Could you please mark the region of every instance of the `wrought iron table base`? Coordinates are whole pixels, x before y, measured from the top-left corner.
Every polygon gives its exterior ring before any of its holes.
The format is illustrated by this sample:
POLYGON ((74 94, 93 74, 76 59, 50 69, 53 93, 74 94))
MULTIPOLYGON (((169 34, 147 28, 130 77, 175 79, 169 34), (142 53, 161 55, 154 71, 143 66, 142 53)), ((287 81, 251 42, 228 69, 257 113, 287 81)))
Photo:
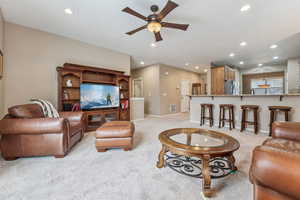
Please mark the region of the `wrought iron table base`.
MULTIPOLYGON (((203 178, 201 166, 203 163, 202 159, 197 158, 195 157, 191 157, 183 156, 175 154, 169 152, 167 153, 166 153, 164 158, 165 162, 165 165, 169 167, 175 171, 181 174, 197 178, 203 178)), ((231 162, 228 158, 224 157, 217 157, 209 160, 210 174, 211 178, 222 178, 236 171, 236 167, 232 167, 232 163, 231 162)))
POLYGON ((167 151, 166 147, 163 147, 159 155, 159 159, 157 163, 157 168, 162 168, 166 166, 170 167, 173 170, 181 174, 196 178, 200 178, 203 179, 203 192, 206 197, 212 196, 211 183, 211 179, 220 178, 227 176, 237 171, 235 164, 235 157, 231 154, 225 157, 216 157, 212 158, 208 155, 201 156, 201 158, 184 156, 175 154, 167 151))

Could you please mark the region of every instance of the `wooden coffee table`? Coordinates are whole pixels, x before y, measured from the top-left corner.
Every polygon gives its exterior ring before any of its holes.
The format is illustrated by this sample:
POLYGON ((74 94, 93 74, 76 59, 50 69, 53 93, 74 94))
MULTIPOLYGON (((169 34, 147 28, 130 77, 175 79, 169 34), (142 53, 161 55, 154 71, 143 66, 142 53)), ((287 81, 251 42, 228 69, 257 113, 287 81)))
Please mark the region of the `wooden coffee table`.
POLYGON ((206 197, 212 197, 211 180, 213 178, 222 178, 236 171, 235 160, 233 153, 240 148, 239 142, 234 138, 219 132, 194 128, 180 128, 176 129, 167 130, 159 134, 159 139, 162 144, 162 149, 159 154, 158 158, 157 167, 160 168, 167 166, 179 173, 197 178, 203 178, 203 192, 206 197))

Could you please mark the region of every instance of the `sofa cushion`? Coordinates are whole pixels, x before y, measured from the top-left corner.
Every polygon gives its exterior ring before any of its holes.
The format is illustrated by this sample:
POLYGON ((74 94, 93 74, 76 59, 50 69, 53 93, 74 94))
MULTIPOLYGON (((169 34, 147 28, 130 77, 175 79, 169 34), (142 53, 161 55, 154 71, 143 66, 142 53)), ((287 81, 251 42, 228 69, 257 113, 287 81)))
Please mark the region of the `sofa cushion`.
POLYGON ((109 121, 102 125, 102 127, 109 127, 113 126, 111 127, 123 126, 128 127, 133 125, 131 122, 127 121, 109 121))
POLYGON ((23 104, 25 105, 20 105, 14 106, 8 109, 8 113, 13 117, 18 118, 44 118, 44 115, 42 110, 40 106, 36 104, 23 104))
POLYGON ((267 146, 271 146, 272 147, 277 148, 288 151, 298 153, 300 153, 300 142, 278 138, 274 138, 266 140, 263 144, 267 146))

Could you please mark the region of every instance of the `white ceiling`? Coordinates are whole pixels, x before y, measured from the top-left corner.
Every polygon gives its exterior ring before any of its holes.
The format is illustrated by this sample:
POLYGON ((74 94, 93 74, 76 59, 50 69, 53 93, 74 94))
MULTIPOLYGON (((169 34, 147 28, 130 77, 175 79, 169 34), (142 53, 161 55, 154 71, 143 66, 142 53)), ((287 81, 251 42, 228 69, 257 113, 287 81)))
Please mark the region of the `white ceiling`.
POLYGON ((252 55, 246 55, 242 57, 241 58, 238 54, 237 58, 232 59, 228 58, 221 60, 215 60, 214 63, 216 65, 232 65, 236 67, 242 68, 246 68, 257 67, 260 63, 264 65, 264 66, 277 65, 287 65, 287 60, 291 58, 299 58, 300 56, 300 33, 297 33, 283 40, 277 42, 278 48, 273 50, 269 48, 262 49, 252 55), (240 65, 239 63, 242 59, 245 63, 244 65, 240 65), (275 60, 274 61, 273 57, 277 57, 280 59, 275 60))
MULTIPOLYGON (((6 20, 10 22, 69 37, 75 39, 128 54, 133 56, 137 68, 141 59, 148 65, 154 63, 162 63, 193 70, 196 65, 201 66, 200 72, 212 62, 217 61, 225 62, 237 66, 240 60, 245 60, 245 67, 248 61, 253 65, 258 63, 271 61, 273 56, 283 51, 280 46, 275 50, 270 50, 269 46, 285 39, 300 32, 300 0, 295 0, 178 0, 174 0, 179 5, 164 21, 179 23, 187 23, 191 25, 187 32, 171 29, 165 29, 161 30, 164 41, 158 43, 158 47, 152 49, 149 44, 154 41, 154 36, 146 30, 140 32, 132 36, 125 35, 125 33, 145 24, 141 20, 120 11, 128 6, 146 16, 150 14, 150 5, 157 4, 161 8, 165 5, 166 0, 61 0, 0 0, 0 5, 6 20), (246 4, 251 4, 251 10, 245 13, 240 12, 240 8, 246 4), (67 15, 63 12, 65 8, 73 9, 73 15, 67 15), (241 41, 245 41, 249 44, 245 47, 238 46, 241 41), (237 56, 232 59, 228 55, 233 51, 237 56), (190 63, 189 67, 183 66, 186 62, 190 63)), ((296 44, 292 42, 292 46, 296 44)))

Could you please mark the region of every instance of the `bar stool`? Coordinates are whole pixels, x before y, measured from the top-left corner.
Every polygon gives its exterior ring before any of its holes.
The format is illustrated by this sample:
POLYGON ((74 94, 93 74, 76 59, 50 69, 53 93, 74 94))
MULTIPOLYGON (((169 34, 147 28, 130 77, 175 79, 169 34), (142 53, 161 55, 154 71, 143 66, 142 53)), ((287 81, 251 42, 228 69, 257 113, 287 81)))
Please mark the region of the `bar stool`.
POLYGON ((210 126, 211 128, 213 125, 213 104, 201 104, 201 115, 200 126, 203 126, 205 124, 205 120, 209 120, 210 126), (206 108, 208 108, 208 109, 209 114, 207 118, 206 113, 206 108))
POLYGON ((270 123, 269 136, 272 136, 272 125, 275 120, 276 122, 277 114, 280 112, 284 112, 285 116, 285 121, 289 121, 289 112, 291 111, 292 107, 286 106, 269 106, 270 114, 270 123))
POLYGON ((258 112, 259 106, 255 105, 241 105, 242 112, 241 127, 241 132, 243 132, 246 128, 248 124, 250 125, 254 125, 254 131, 256 135, 258 132, 258 112), (253 112, 253 121, 249 121, 247 120, 248 112, 251 111, 253 112))
POLYGON ((233 127, 234 128, 235 128, 234 111, 234 105, 230 104, 220 104, 219 107, 220 107, 219 118, 219 128, 221 128, 225 126, 225 122, 229 122, 229 127, 231 131, 233 127), (225 117, 225 113, 227 109, 229 112, 229 117, 227 120, 225 117))

